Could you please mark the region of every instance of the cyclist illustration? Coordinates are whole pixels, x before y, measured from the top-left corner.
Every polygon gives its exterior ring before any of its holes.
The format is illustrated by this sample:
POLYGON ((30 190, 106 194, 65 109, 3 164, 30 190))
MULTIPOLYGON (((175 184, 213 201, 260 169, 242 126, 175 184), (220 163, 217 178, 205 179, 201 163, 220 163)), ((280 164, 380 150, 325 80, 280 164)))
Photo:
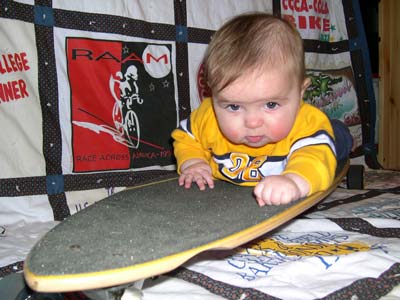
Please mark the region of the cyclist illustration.
POLYGON ((116 72, 115 77, 111 74, 109 81, 109 89, 115 101, 112 111, 112 118, 115 126, 111 126, 106 124, 96 124, 89 122, 77 121, 73 121, 73 124, 93 131, 97 133, 102 132, 110 134, 114 140, 132 149, 138 149, 140 142, 140 127, 138 118, 133 108, 135 104, 142 104, 143 100, 139 94, 139 88, 137 84, 138 76, 137 68, 133 65, 129 66, 124 74, 120 71, 116 72), (119 98, 116 92, 118 88, 120 97, 119 98))
POLYGON ((120 71, 115 74, 117 78, 110 76, 109 85, 110 90, 115 102, 112 113, 114 124, 120 135, 113 138, 119 142, 124 141, 122 142, 130 148, 138 149, 140 142, 140 127, 138 118, 133 108, 135 104, 142 104, 143 100, 139 94, 139 88, 137 84, 138 76, 137 68, 133 65, 129 66, 124 75, 120 71), (115 87, 118 87, 120 92, 120 97, 117 97, 115 87))

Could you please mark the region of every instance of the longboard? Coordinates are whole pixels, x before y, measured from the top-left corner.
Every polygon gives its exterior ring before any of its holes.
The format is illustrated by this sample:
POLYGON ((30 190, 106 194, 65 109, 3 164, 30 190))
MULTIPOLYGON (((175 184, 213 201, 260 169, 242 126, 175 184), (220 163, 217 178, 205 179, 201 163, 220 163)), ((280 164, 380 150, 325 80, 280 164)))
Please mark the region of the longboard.
POLYGON ((168 272, 176 268, 194 256, 206 250, 215 250, 232 249, 250 241, 274 229, 305 211, 323 199, 335 189, 347 172, 349 165, 348 161, 340 164, 333 184, 327 191, 317 193, 288 205, 259 207, 252 195, 253 188, 238 186, 217 180, 214 189, 199 191, 197 187, 186 189, 179 187, 176 178, 169 179, 125 190, 102 200, 71 216, 48 232, 30 251, 24 265, 24 274, 27 284, 34 290, 40 292, 67 292, 99 289, 122 285, 168 272))

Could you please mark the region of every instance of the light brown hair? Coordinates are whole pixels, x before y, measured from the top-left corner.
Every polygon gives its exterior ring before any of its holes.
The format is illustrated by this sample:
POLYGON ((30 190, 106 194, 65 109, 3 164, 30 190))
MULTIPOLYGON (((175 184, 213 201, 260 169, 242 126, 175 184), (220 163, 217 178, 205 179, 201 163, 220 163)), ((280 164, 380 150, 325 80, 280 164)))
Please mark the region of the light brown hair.
POLYGON ((251 13, 237 16, 225 23, 214 35, 207 49, 204 60, 207 82, 213 93, 218 93, 242 75, 251 70, 261 70, 264 68, 286 66, 298 76, 300 85, 304 79, 305 74, 303 41, 297 30, 290 23, 283 19, 264 13, 251 13))

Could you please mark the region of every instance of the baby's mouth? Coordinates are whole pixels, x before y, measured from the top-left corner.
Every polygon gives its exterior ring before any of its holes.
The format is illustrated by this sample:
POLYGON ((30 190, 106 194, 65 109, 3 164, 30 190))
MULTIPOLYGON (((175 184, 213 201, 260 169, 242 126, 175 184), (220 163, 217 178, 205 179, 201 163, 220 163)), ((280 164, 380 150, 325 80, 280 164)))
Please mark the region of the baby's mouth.
POLYGON ((246 136, 246 140, 250 143, 259 143, 263 138, 263 136, 246 136))

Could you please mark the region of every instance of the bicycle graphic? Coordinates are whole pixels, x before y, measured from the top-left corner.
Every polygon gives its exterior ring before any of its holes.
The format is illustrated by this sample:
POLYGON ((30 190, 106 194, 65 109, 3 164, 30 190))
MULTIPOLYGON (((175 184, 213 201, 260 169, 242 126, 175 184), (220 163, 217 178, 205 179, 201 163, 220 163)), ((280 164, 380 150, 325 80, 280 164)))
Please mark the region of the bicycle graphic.
POLYGON ((114 126, 107 125, 103 120, 87 111, 80 109, 82 111, 103 122, 103 124, 97 124, 89 122, 73 121, 73 124, 93 131, 97 133, 103 132, 111 135, 115 141, 133 149, 138 149, 141 142, 162 150, 164 148, 141 140, 140 135, 140 123, 136 113, 134 110, 134 106, 143 104, 143 100, 139 94, 139 88, 137 84, 138 78, 137 68, 134 65, 129 66, 124 74, 119 71, 115 73, 115 76, 111 75, 109 81, 109 90, 115 102, 112 109, 112 117, 114 126), (119 89, 119 96, 115 93, 119 89))
POLYGON ((130 148, 138 149, 140 142, 140 126, 138 118, 133 108, 135 102, 140 105, 143 101, 139 94, 139 88, 137 84, 138 76, 136 66, 130 65, 123 76, 122 72, 116 72, 117 79, 110 75, 109 86, 110 90, 115 102, 112 113, 114 124, 116 129, 120 134, 114 137, 117 141, 126 145, 130 148), (120 93, 120 97, 117 97, 115 90, 116 85, 119 89, 120 93))

